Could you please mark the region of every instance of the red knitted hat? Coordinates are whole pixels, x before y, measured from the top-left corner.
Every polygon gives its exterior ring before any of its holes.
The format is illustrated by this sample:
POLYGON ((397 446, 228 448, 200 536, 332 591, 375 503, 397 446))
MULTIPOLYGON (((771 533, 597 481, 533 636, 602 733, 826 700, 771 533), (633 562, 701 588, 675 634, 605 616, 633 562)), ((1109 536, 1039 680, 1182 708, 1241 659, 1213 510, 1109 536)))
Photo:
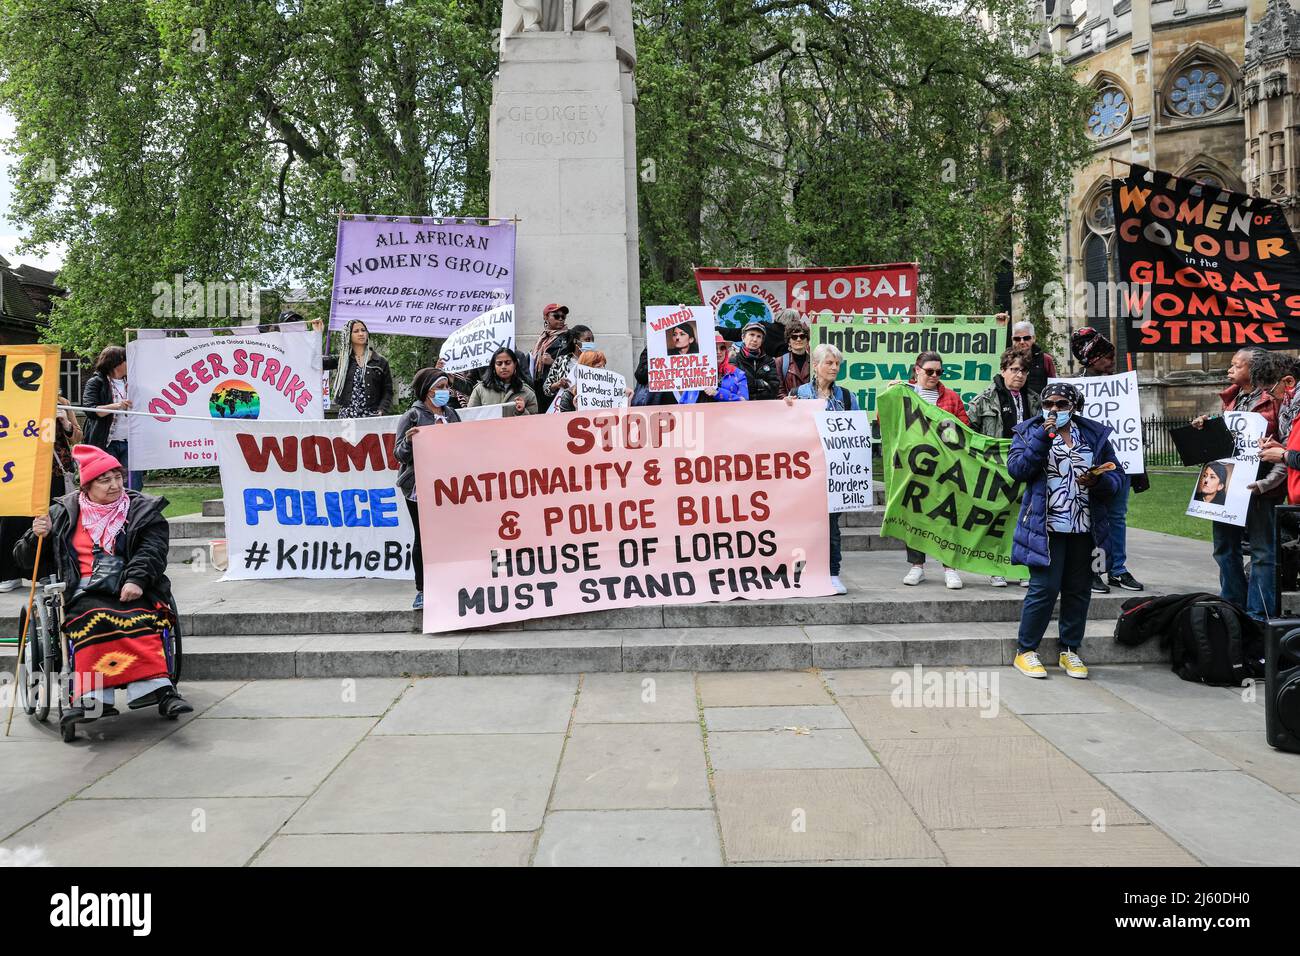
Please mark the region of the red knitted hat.
POLYGON ((121 470, 123 466, 115 457, 103 450, 91 445, 82 444, 74 446, 72 454, 78 465, 79 477, 79 483, 84 486, 103 474, 113 469, 121 470))

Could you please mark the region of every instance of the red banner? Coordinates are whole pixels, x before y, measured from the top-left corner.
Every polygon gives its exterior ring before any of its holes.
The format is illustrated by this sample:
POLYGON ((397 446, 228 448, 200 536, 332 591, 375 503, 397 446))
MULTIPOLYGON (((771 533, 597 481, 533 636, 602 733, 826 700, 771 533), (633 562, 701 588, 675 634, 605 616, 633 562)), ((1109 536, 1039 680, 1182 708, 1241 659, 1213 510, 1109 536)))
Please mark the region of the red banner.
POLYGON ((771 321, 780 310, 791 307, 808 314, 910 315, 916 313, 917 266, 914 262, 838 268, 820 267, 800 269, 720 269, 696 268, 695 274, 703 303, 715 309, 718 328, 741 328, 750 321, 771 321))
POLYGON ((422 428, 413 440, 425 575, 424 631, 440 632, 578 612, 637 606, 830 595, 826 462, 810 403, 738 403, 523 417, 422 428))

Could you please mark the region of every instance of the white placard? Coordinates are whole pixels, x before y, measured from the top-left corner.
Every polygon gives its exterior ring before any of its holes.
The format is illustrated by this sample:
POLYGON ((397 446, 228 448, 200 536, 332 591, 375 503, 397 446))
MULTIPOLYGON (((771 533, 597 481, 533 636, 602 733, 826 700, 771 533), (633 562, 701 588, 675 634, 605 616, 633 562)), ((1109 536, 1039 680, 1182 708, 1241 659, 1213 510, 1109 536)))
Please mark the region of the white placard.
POLYGON ((872 444, 870 418, 864 411, 830 411, 818 409, 815 416, 826 460, 828 507, 830 513, 873 510, 872 444))
POLYGON ((502 419, 504 415, 505 403, 499 404, 459 408, 454 409, 462 422, 502 419))
POLYGON ((1266 418, 1258 413, 1244 412, 1225 412, 1224 418, 1237 443, 1237 451, 1234 457, 1207 464, 1198 472, 1186 515, 1241 526, 1245 526, 1251 495, 1248 485, 1257 480, 1260 459, 1259 448, 1267 428, 1266 418))
POLYGON ((515 309, 511 303, 484 313, 447 336, 439 355, 443 363, 442 370, 449 373, 466 371, 487 366, 493 354, 500 348, 514 349, 515 337, 515 309))
POLYGON ((590 367, 576 364, 571 367, 576 409, 610 409, 627 407, 626 382, 625 376, 607 369, 590 367))
POLYGON ((648 387, 651 392, 686 391, 717 387, 717 365, 713 308, 705 306, 651 306, 646 308, 646 334, 648 387))
POLYGON ((1144 473, 1144 452, 1137 372, 1131 371, 1115 375, 1074 378, 1050 378, 1047 383, 1065 382, 1077 387, 1084 394, 1084 407, 1078 411, 1084 417, 1110 426, 1114 430, 1109 439, 1120 463, 1128 474, 1144 473))
POLYGON ((406 502, 396 486, 399 465, 394 455, 396 416, 283 424, 233 421, 214 422, 226 515, 229 564, 224 580, 283 578, 380 578, 413 579, 412 548, 413 530, 406 502))
POLYGON ((255 329, 217 336, 207 329, 196 335, 136 338, 127 345, 128 395, 133 410, 150 414, 127 416, 130 463, 133 470, 207 466, 220 463, 212 422, 230 420, 246 424, 262 421, 317 421, 322 419, 322 335, 305 327, 297 330, 258 333, 255 329), (202 416, 212 420, 196 421, 173 416, 202 416))

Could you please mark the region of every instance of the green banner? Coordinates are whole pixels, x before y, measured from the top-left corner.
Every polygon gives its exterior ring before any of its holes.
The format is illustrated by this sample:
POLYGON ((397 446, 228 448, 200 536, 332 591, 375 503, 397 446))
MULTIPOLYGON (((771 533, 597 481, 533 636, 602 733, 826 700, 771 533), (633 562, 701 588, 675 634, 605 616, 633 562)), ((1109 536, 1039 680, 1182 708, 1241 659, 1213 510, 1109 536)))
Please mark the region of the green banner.
POLYGON ((937 351, 944 362, 943 384, 960 394, 966 405, 991 385, 993 376, 999 369, 999 358, 1007 346, 1006 325, 993 317, 957 317, 952 321, 875 321, 863 316, 846 317, 814 316, 811 328, 812 346, 824 343, 834 344, 844 355, 838 380, 839 384, 855 393, 861 409, 874 412, 879 394, 893 382, 906 381, 911 376, 916 357, 922 351, 937 351))
POLYGON ((1022 486, 1007 473, 1006 460, 1012 441, 990 438, 972 431, 954 417, 925 402, 908 386, 885 389, 878 398, 887 498, 881 532, 960 570, 1017 579, 1028 578, 1028 568, 1011 563, 1012 534, 1019 514, 1022 486))

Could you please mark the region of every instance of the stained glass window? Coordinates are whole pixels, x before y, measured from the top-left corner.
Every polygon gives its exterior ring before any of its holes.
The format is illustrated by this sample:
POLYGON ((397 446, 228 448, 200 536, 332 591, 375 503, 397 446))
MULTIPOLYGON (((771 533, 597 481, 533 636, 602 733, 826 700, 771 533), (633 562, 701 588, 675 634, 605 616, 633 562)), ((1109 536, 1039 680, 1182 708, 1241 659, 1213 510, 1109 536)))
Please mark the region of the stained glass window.
POLYGON ((1131 117, 1131 107, 1124 92, 1113 86, 1103 87, 1098 98, 1094 103, 1088 122, 1088 132, 1095 139, 1106 139, 1126 127, 1131 117))
POLYGON ((1214 112, 1226 103, 1229 91, 1228 83, 1218 70, 1203 66, 1195 66, 1176 75, 1168 98, 1171 109, 1179 115, 1187 117, 1200 117, 1214 112))

